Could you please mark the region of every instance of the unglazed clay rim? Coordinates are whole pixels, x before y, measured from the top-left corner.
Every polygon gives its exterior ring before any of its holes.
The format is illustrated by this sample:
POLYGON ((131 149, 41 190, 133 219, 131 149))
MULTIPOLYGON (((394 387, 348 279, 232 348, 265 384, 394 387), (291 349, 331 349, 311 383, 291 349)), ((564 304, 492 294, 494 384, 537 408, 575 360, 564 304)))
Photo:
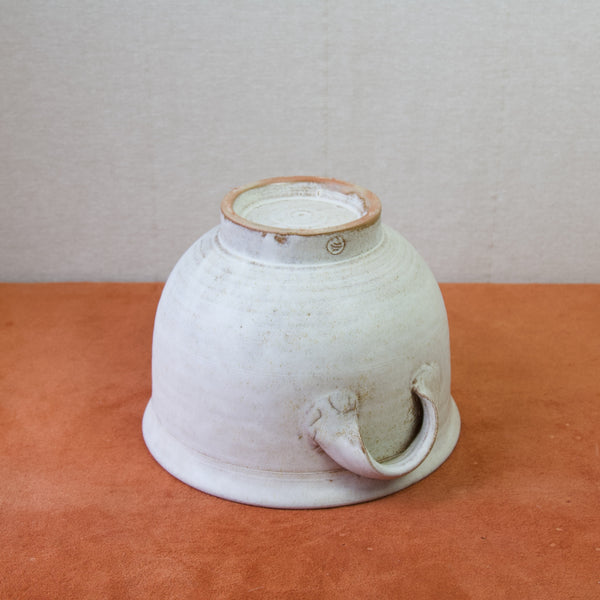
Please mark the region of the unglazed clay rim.
POLYGON ((242 187, 234 189, 225 196, 221 204, 221 212, 226 219, 248 229, 264 233, 270 233, 286 235, 311 236, 343 232, 361 229, 371 226, 379 220, 381 213, 381 204, 379 198, 368 190, 356 185, 334 179, 310 176, 293 176, 291 177, 280 177, 264 179, 242 187), (317 229, 283 228, 259 224, 244 218, 235 212, 234 205, 237 198, 244 193, 254 189, 280 183, 299 183, 301 182, 320 184, 334 191, 348 195, 355 194, 363 201, 366 212, 362 217, 339 225, 317 229))

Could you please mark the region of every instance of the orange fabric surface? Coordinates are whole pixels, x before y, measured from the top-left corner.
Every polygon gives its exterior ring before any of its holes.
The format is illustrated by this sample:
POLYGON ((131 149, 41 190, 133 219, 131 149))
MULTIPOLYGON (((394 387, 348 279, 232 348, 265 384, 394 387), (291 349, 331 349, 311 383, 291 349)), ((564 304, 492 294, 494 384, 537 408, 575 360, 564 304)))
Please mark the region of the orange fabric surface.
POLYGON ((443 284, 451 331, 454 395, 463 418, 459 445, 446 463, 422 482, 386 498, 359 505, 323 510, 278 510, 241 505, 210 496, 186 486, 165 472, 147 452, 141 433, 142 414, 150 394, 151 334, 161 284, 2 284, 0 294, 0 598, 412 598, 600 598, 600 410, 600 286, 443 284))

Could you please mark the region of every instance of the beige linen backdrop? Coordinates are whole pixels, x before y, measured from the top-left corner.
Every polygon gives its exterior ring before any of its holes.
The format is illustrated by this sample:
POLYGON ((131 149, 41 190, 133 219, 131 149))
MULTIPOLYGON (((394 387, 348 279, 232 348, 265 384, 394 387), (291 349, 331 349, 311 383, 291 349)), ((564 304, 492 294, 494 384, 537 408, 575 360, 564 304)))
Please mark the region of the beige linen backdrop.
POLYGON ((416 245, 440 281, 565 282, 600 282, 600 3, 595 0, 557 1, 320 1, 0 0, 0 279, 12 281, 85 280, 164 280, 179 255, 201 234, 218 223, 220 199, 230 188, 269 176, 305 174, 336 177, 368 187, 382 199, 385 221, 416 245))

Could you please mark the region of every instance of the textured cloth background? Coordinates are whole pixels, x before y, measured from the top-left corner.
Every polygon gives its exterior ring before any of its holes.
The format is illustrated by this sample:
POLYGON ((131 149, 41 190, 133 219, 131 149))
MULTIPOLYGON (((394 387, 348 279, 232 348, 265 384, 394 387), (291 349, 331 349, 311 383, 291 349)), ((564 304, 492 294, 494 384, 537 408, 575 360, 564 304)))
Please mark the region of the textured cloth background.
POLYGON ((600 283, 600 68, 600 3, 596 0, 515 0, 418 2, 381 0, 316 0, 297 2, 274 0, 104 0, 97 2, 74 0, 0 0, 0 280, 17 281, 164 281, 177 258, 204 232, 218 223, 220 200, 231 188, 272 176, 319 175, 346 180, 370 189, 382 199, 384 220, 407 237, 420 251, 440 281, 487 281, 600 283))
POLYGON ((453 367, 453 392, 462 416, 462 433, 456 450, 436 472, 411 488, 363 505, 312 511, 275 510, 237 504, 201 493, 174 479, 151 458, 141 436, 141 418, 150 394, 151 334, 161 284, 3 284, 0 291, 0 598, 162 598, 414 598, 500 598, 593 599, 600 594, 599 390, 600 354, 600 286, 442 285, 450 320, 453 367))

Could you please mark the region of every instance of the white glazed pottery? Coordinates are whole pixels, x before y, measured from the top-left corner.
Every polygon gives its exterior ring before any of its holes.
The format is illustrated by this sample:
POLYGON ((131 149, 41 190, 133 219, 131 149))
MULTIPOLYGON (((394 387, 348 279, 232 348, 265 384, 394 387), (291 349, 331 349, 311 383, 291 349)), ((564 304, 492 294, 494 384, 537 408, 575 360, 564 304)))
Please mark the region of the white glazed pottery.
POLYGON ((310 177, 293 177, 265 180, 232 192, 223 200, 221 224, 204 235, 183 255, 168 278, 157 311, 153 338, 152 396, 144 414, 143 433, 150 452, 167 471, 190 485, 211 494, 249 504, 293 508, 322 507, 356 503, 390 494, 427 476, 447 458, 456 444, 460 427, 459 413, 450 394, 450 359, 447 317, 439 287, 424 261, 404 238, 381 223, 379 199, 365 189, 335 180, 310 177))

